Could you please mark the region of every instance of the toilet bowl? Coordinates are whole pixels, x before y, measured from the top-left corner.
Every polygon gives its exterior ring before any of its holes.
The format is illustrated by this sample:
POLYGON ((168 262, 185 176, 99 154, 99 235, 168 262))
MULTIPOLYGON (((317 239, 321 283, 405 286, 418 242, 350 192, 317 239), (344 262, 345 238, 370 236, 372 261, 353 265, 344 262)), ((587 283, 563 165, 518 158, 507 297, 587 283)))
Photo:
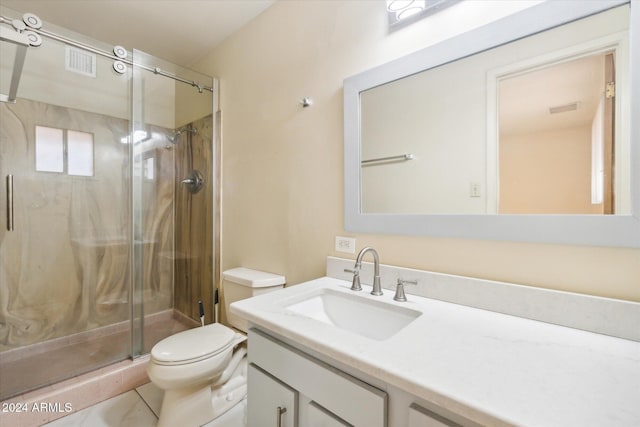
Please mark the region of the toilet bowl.
MULTIPOLYGON (((147 370, 151 382, 164 391, 164 395, 157 427, 192 426, 200 426, 220 416, 246 397, 247 388, 246 381, 247 377, 246 346, 242 344, 246 339, 245 335, 219 323, 215 323, 175 334, 160 341, 151 349, 151 357, 147 370)), ((283 287, 285 280, 283 276, 242 268, 237 268, 223 273, 222 290, 229 293, 224 300, 228 312, 228 306, 232 302, 283 287), (248 290, 238 291, 240 287, 248 290)), ((232 317, 229 324, 246 333, 247 325, 244 320, 232 317)))
POLYGON ((151 352, 151 360, 147 370, 149 377, 154 384, 165 392, 161 409, 158 426, 198 426, 204 424, 220 415, 244 398, 246 394, 246 349, 242 347, 235 348, 247 338, 242 335, 225 326, 217 323, 179 333, 162 340, 154 346, 151 352))

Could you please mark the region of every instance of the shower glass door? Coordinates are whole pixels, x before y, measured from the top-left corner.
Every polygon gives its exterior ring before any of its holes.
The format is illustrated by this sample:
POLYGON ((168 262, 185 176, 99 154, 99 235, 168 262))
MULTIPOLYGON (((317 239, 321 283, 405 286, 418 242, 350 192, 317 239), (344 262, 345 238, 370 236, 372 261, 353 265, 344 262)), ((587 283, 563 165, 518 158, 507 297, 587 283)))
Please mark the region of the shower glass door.
MULTIPOLYGON (((0 102, 0 374, 0 400, 91 371, 114 362, 147 353, 158 340, 200 323, 198 301, 203 301, 205 323, 212 323, 214 284, 219 260, 217 226, 217 147, 219 143, 219 120, 214 121, 214 79, 137 51, 129 52, 126 58, 116 63, 111 46, 45 22, 42 29, 67 39, 44 37, 40 46, 28 48, 15 103, 0 102)), ((0 93, 8 93, 13 75, 14 46, 0 42, 0 93)), ((10 22, 28 11, 17 12, 0 6, 0 13, 10 22)))
MULTIPOLYGON (((131 189, 129 151, 131 69, 120 75, 113 70, 113 60, 81 50, 46 37, 41 46, 28 48, 15 104, 0 102, 0 208, 0 400, 98 368, 130 356, 130 281, 131 189)), ((0 42, 0 92, 5 94, 12 75, 12 46, 0 42)), ((45 23, 47 29, 107 51, 112 47, 45 23)), ((23 14, 2 9, 2 16, 19 17, 23 14)))
POLYGON ((214 168, 213 79, 134 49, 133 54, 133 140, 131 146, 132 165, 133 253, 133 356, 150 352, 153 345, 163 338, 185 329, 200 324, 198 302, 202 300, 206 324, 213 321, 214 274, 218 257, 214 256, 214 197, 215 189, 214 168))

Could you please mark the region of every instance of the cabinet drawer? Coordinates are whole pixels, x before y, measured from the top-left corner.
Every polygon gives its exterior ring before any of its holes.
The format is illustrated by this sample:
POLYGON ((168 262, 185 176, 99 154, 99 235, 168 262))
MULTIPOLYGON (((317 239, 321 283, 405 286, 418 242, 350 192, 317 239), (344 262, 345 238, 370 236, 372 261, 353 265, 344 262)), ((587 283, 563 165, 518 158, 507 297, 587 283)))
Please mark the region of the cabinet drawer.
POLYGON ((328 409, 342 420, 357 427, 387 427, 387 393, 365 383, 267 335, 255 329, 250 329, 249 334, 249 362, 253 363, 323 407, 328 409))

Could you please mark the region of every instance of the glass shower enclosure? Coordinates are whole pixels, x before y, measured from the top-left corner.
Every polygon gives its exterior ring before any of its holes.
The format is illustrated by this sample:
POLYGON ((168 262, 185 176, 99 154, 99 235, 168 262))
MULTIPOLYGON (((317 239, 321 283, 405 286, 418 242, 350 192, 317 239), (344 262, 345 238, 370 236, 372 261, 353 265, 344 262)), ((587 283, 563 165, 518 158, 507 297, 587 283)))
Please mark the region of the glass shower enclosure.
POLYGON ((8 102, 0 102, 0 207, 0 400, 149 352, 155 342, 175 332, 196 325, 198 299, 211 312, 215 271, 214 234, 215 167, 214 80, 139 51, 117 52, 112 46, 46 23, 37 33, 41 44, 28 46, 16 89, 16 61, 21 61, 20 45, 9 41, 12 19, 22 19, 23 13, 0 7, 3 39, 0 45, 0 91, 8 102), (192 193, 190 180, 197 171, 200 175, 201 187, 192 193))

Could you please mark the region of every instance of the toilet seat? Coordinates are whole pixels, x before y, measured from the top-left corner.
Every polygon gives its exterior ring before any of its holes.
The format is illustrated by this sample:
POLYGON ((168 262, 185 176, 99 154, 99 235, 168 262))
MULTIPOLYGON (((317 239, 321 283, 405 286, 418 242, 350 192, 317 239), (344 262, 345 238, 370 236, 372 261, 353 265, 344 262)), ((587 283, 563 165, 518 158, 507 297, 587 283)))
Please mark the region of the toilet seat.
POLYGON ((192 329, 167 337, 156 344, 151 351, 151 356, 152 362, 158 365, 173 366, 193 363, 210 358, 218 354, 226 351, 236 343, 235 339, 236 333, 229 328, 218 323, 192 329))

